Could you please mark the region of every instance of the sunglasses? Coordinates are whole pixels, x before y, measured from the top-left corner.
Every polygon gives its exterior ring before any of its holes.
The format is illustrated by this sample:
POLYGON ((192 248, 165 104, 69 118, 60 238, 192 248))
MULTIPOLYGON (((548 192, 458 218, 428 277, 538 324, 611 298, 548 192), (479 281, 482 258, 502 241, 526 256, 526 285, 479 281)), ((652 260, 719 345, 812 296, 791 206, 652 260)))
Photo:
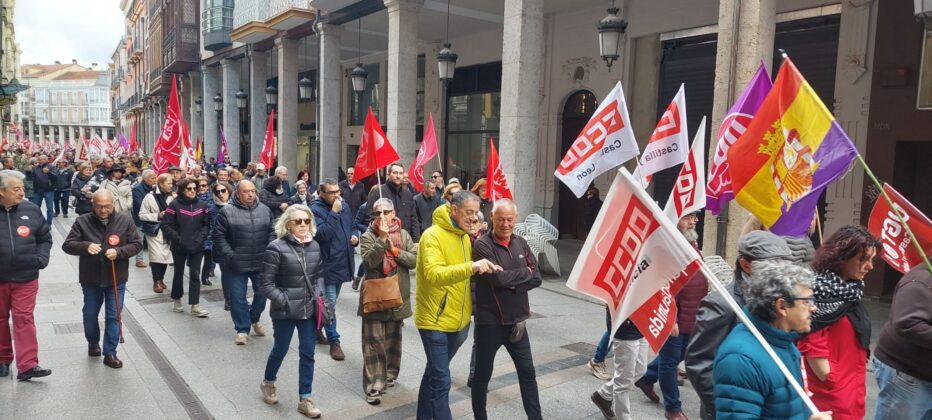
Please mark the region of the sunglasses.
POLYGON ((312 223, 312 219, 308 218, 300 218, 298 219, 292 219, 291 222, 293 222, 297 225, 309 225, 312 223))
POLYGON ((438 175, 432 175, 432 178, 442 178, 442 176, 438 175))
POLYGON ((220 188, 215 191, 218 194, 224 194, 228 192, 227 189, 223 188, 220 188))
POLYGON ((196 191, 197 188, 192 186, 190 186, 185 188, 186 191, 196 191))
POLYGON ((208 184, 199 184, 199 187, 202 188, 207 188, 208 186, 208 184))
POLYGON ((374 210, 373 215, 377 216, 380 215, 388 215, 394 212, 392 211, 394 210, 385 210, 381 211, 375 211, 374 210))

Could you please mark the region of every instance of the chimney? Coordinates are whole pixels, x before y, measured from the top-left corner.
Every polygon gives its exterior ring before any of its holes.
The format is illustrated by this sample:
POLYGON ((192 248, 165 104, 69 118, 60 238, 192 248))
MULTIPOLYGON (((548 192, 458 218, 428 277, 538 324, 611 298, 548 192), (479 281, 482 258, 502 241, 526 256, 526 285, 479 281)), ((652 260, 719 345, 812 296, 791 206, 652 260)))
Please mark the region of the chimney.
POLYGON ((92 63, 91 65, 91 69, 94 71, 98 71, 99 69, 98 63, 92 63))
POLYGON ((76 59, 72 59, 72 64, 77 64, 77 60, 76 59))
POLYGON ((61 63, 61 62, 56 60, 54 63, 57 65, 60 65, 61 63))

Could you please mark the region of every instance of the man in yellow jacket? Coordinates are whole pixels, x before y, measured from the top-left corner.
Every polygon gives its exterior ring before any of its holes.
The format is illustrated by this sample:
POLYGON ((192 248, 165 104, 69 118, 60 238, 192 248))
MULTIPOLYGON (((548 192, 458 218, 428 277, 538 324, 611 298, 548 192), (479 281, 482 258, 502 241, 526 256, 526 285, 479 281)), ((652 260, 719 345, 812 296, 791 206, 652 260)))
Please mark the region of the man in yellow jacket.
POLYGON ((485 259, 473 263, 470 236, 479 230, 478 215, 480 208, 480 198, 468 191, 463 190, 454 194, 449 203, 437 208, 432 215, 433 225, 423 232, 419 242, 416 272, 415 324, 418 329, 425 349, 427 364, 420 386, 418 400, 417 419, 451 420, 448 395, 451 384, 449 366, 450 361, 467 336, 472 307, 470 288, 470 279, 473 274, 485 274, 501 271, 501 267, 485 259))

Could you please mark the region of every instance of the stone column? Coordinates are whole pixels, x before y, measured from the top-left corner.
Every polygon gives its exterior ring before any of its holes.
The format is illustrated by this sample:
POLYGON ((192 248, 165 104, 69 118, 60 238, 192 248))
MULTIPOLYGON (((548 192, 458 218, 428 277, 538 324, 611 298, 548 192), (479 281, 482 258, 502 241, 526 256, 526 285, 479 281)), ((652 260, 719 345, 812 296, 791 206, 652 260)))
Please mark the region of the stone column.
POLYGON ((504 24, 502 58, 502 78, 499 151, 501 164, 518 208, 521 218, 535 211, 535 202, 539 128, 539 110, 543 49, 543 0, 506 0, 504 10, 504 24))
MULTIPOLYGON (((216 156, 216 142, 213 138, 208 142, 204 131, 202 114, 198 114, 195 102, 197 98, 202 96, 202 76, 200 72, 193 71, 188 73, 189 79, 189 85, 188 89, 190 93, 189 108, 191 137, 192 141, 196 143, 198 136, 202 141, 205 160, 207 161, 206 157, 212 156, 216 156), (213 154, 209 154, 212 150, 213 154)), ((202 100, 202 113, 204 112, 203 99, 202 100)), ((191 145, 196 148, 196 144, 191 145)))
MULTIPOLYGON (((776 0, 763 0, 751 2, 744 2, 737 0, 721 0, 719 4, 718 39, 715 74, 713 114, 711 120, 711 127, 719 127, 730 107, 742 92, 757 70, 762 59, 766 63, 771 63, 774 42, 776 7, 776 0)), ((734 261, 737 255, 737 245, 742 227, 750 214, 733 200, 728 204, 727 215, 723 212, 719 217, 706 217, 704 228, 704 249, 706 255, 714 254, 720 255, 728 262, 734 261), (724 232, 718 232, 722 227, 724 232)), ((718 140, 713 137, 713 145, 718 140)))
MULTIPOLYGON (((228 150, 232 161, 239 161, 240 151, 239 111, 236 105, 235 95, 239 87, 240 75, 239 60, 221 59, 222 83, 223 109, 223 129, 228 145, 228 150)), ((241 165, 245 165, 245 162, 240 162, 241 165)))
POLYGON ((250 139, 250 160, 257 160, 260 156, 264 141, 265 130, 267 125, 265 92, 268 76, 269 51, 250 51, 249 61, 250 81, 249 91, 250 139))
MULTIPOLYGON (((217 68, 202 67, 201 71, 202 103, 202 126, 204 137, 205 152, 207 157, 217 156, 217 151, 219 150, 221 139, 219 134, 217 114, 214 108, 213 98, 218 93, 220 83, 217 68)), ((225 162, 225 164, 230 164, 230 162, 225 162)))
POLYGON ((386 121, 388 130, 386 134, 398 153, 401 163, 407 167, 413 160, 416 152, 416 98, 418 19, 418 10, 423 4, 424 0, 383 0, 389 14, 388 47, 388 54, 386 121))
POLYGON ((288 168, 289 175, 296 174, 298 170, 297 141, 298 122, 298 40, 283 38, 276 38, 275 45, 278 68, 278 100, 277 113, 278 125, 276 153, 279 165, 288 168))
POLYGON ((321 106, 321 104, 341 104, 341 85, 342 79, 340 57, 340 42, 342 27, 320 23, 318 27, 320 52, 319 57, 320 84, 318 92, 319 119, 318 123, 320 139, 320 158, 317 177, 311 177, 319 181, 325 178, 337 179, 341 153, 340 120, 340 106, 321 106))

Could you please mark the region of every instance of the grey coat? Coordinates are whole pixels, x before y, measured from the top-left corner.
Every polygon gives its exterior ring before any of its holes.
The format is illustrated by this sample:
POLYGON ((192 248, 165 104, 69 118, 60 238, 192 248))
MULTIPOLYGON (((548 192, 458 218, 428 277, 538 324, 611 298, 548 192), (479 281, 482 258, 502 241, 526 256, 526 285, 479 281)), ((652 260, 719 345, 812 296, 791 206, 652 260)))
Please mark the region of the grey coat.
POLYGON ((262 269, 260 277, 260 291, 271 303, 269 315, 273 319, 309 319, 317 314, 318 297, 322 297, 324 289, 323 279, 320 273, 321 252, 317 242, 299 243, 290 235, 269 243, 262 259, 262 269), (301 266, 303 261, 305 267, 303 271, 301 266), (305 280, 305 271, 309 280, 305 280), (309 281, 313 287, 308 286, 309 281))

